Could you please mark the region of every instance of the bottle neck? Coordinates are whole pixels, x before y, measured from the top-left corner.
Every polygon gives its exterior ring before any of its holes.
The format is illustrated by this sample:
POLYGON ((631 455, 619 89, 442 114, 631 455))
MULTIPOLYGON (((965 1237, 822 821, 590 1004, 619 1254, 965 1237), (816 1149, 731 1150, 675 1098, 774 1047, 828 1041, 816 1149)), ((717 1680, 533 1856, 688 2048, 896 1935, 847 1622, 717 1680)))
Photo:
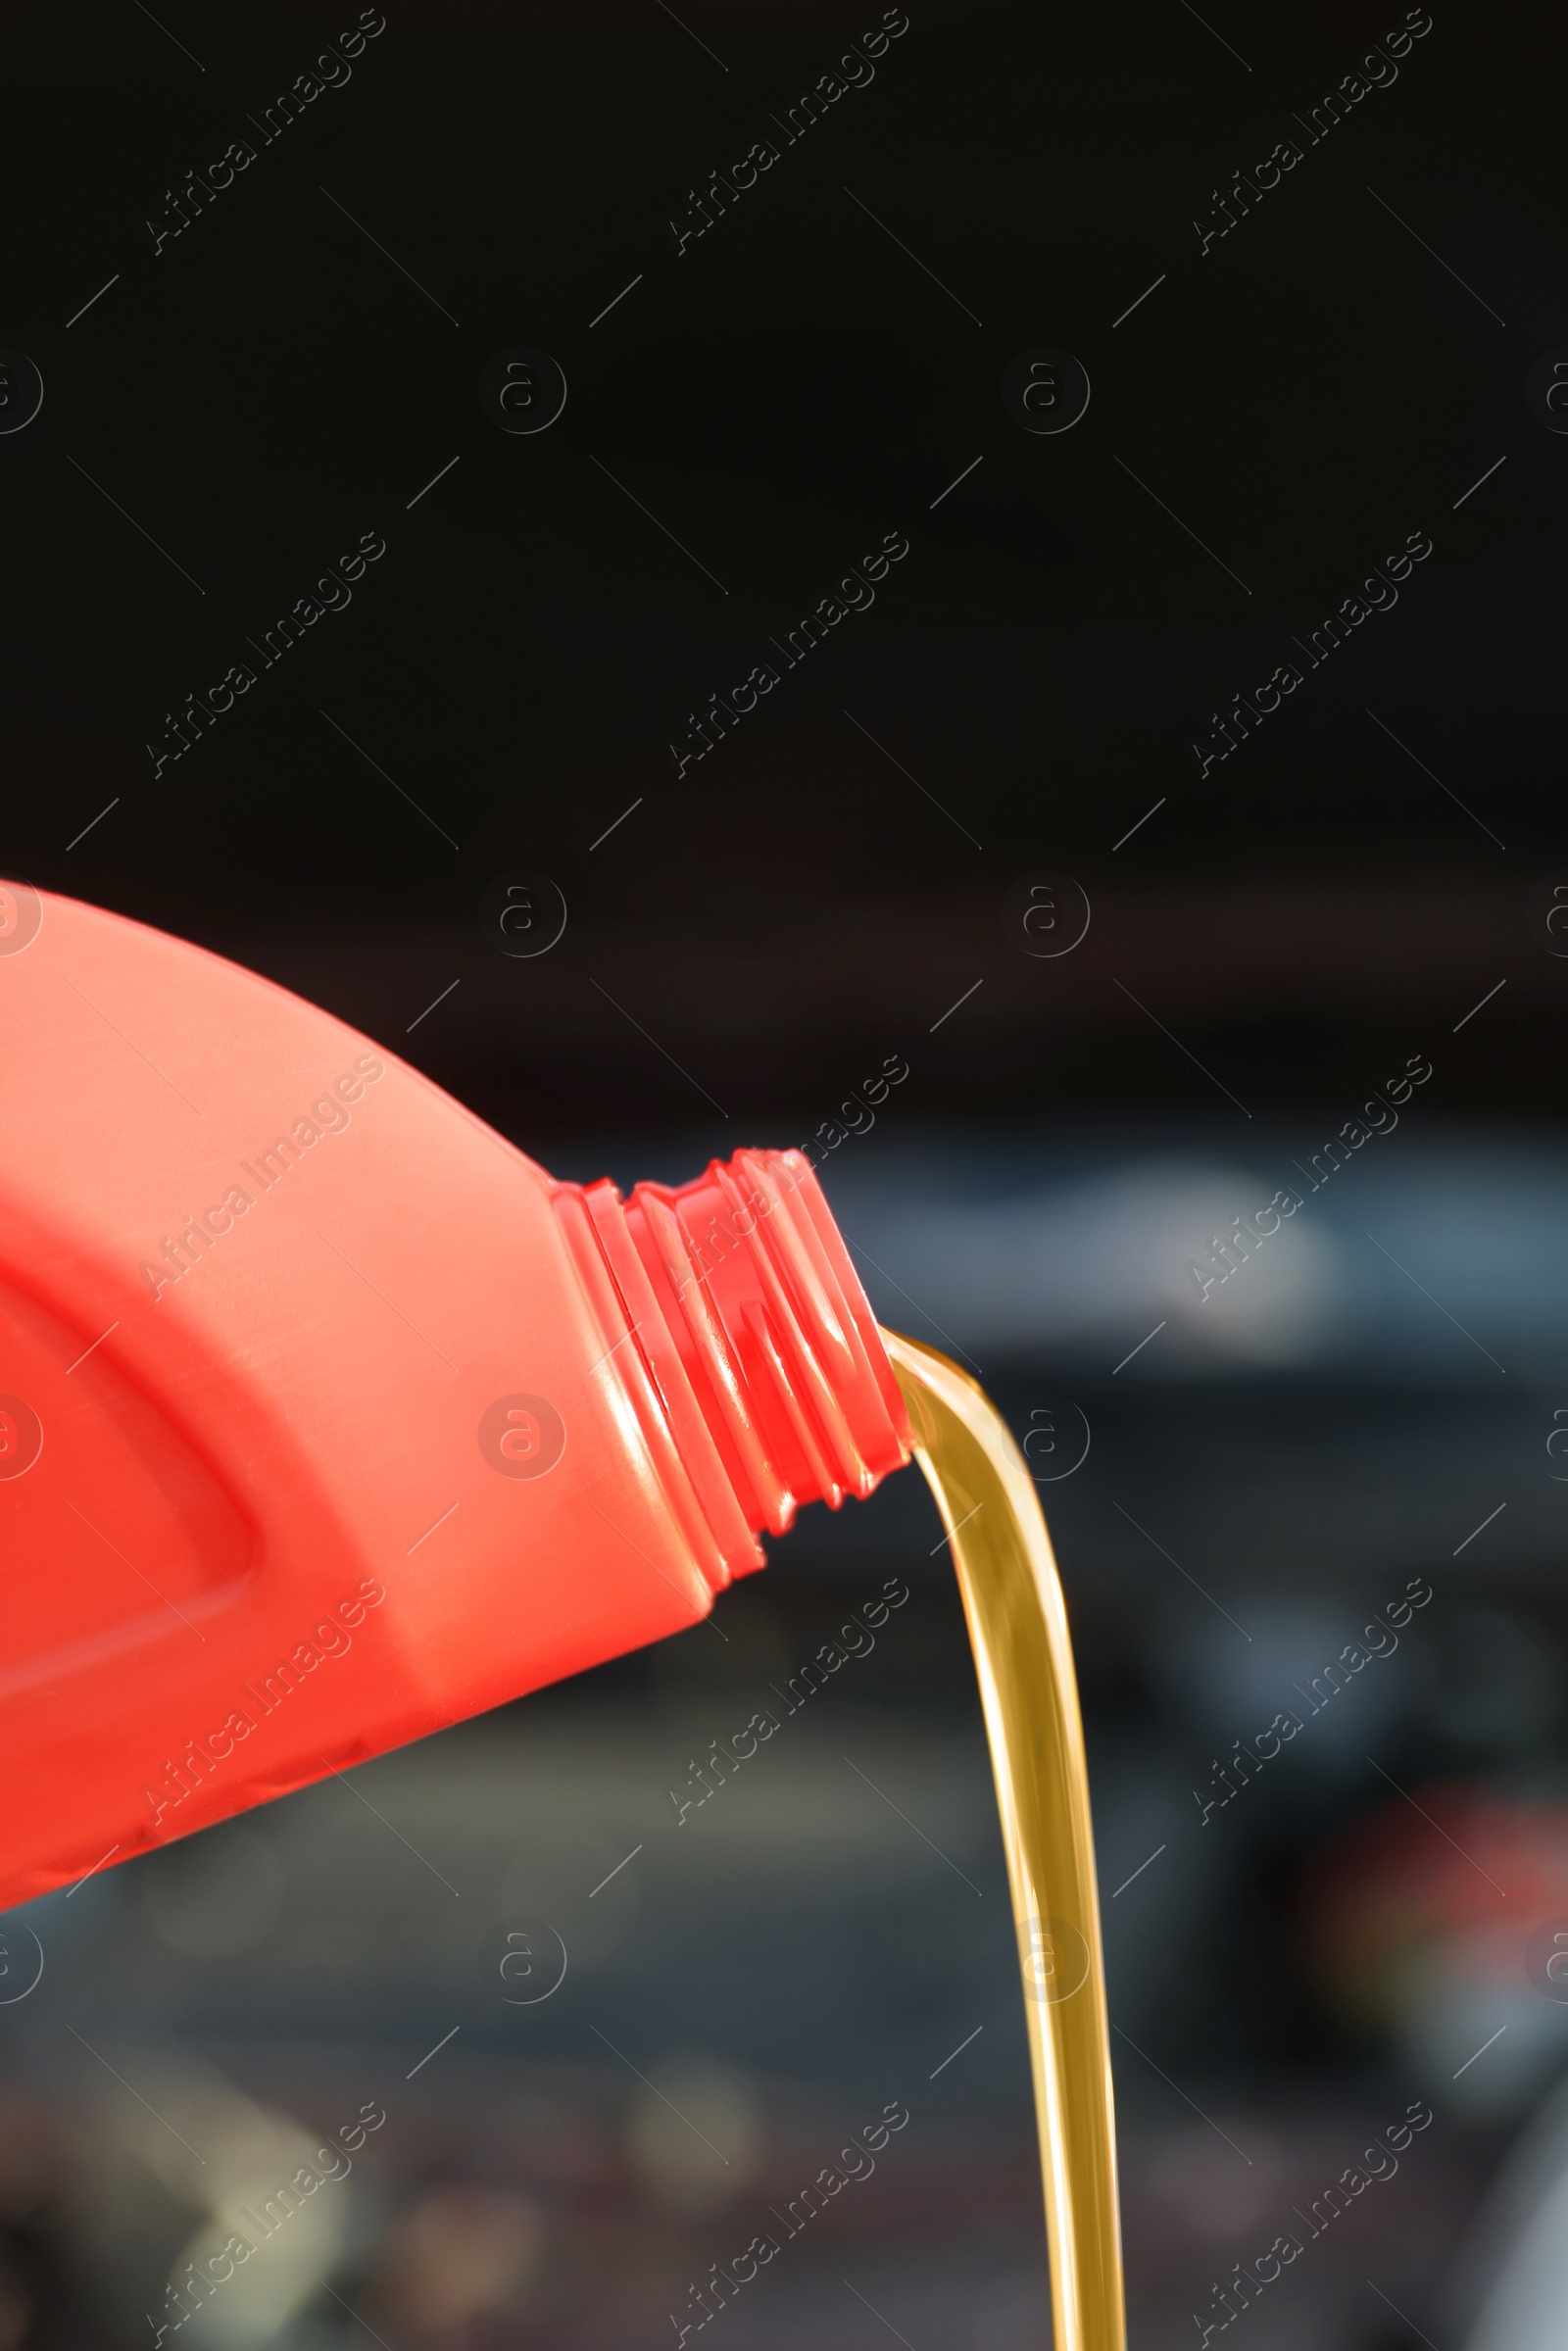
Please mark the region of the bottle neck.
POLYGON ((657 1458, 674 1453, 677 1481, 689 1487, 702 1517, 694 1544, 714 1589, 762 1562, 756 1535, 786 1533, 802 1503, 820 1498, 836 1509, 848 1494, 863 1497, 909 1457, 911 1439, 905 1407, 874 1316, 808 1161, 797 1151, 743 1151, 681 1188, 640 1183, 623 1203, 612 1183, 556 1186, 557 1208, 581 1268, 603 1299, 607 1273, 614 1305, 600 1312, 613 1349, 607 1361, 630 1393, 657 1458))

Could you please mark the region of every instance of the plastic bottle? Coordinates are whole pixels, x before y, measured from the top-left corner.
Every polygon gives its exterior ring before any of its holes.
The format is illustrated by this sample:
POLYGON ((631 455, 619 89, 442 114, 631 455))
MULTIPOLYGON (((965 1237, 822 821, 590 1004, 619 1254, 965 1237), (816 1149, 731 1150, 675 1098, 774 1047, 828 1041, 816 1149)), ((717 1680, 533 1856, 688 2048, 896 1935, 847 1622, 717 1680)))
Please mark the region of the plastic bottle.
POLYGON ((561 1184, 393 1054, 268 981, 137 923, 18 884, 0 885, 0 1518, 7 1593, 0 1648, 0 1779, 9 1799, 0 1907, 27 1898, 693 1623, 733 1578, 763 1565, 758 1533, 786 1531, 803 1501, 863 1495, 910 1455, 909 1422, 876 1324, 808 1161, 798 1151, 743 1151, 681 1188, 561 1184))

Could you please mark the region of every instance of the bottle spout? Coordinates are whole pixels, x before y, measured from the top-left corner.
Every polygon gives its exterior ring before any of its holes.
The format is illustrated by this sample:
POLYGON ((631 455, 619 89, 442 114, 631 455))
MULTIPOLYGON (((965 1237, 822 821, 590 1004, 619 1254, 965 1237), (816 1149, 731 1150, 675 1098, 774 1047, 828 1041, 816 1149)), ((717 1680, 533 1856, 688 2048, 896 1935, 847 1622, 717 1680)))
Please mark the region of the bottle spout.
POLYGON ((800 1151, 745 1150, 679 1188, 640 1183, 623 1203, 611 1183, 589 1187, 580 1195, 714 1533, 738 1520, 748 1532, 751 1556, 729 1559, 730 1573, 760 1563, 754 1536, 787 1532, 803 1502, 820 1498, 836 1509, 848 1494, 866 1497, 887 1474, 909 1460, 912 1442, 906 1410, 874 1315, 809 1162, 800 1151))

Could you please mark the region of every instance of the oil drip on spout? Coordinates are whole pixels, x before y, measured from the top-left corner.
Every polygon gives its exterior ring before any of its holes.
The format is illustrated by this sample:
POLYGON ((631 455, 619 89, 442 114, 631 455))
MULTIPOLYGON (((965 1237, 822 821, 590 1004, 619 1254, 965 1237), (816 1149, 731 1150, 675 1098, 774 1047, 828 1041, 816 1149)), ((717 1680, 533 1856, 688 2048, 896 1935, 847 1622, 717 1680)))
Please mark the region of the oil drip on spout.
POLYGON ((1022 1973, 1043 2173, 1056 2351, 1124 2351, 1125 2329, 1111 2076, 1088 1782, 1074 1666, 1059 1581, 1033 1482, 1003 1419, 974 1381, 939 1352, 884 1330, 883 1335, 913 1428, 918 1458, 950 1536, 977 1671, 994 1769, 1022 1973))

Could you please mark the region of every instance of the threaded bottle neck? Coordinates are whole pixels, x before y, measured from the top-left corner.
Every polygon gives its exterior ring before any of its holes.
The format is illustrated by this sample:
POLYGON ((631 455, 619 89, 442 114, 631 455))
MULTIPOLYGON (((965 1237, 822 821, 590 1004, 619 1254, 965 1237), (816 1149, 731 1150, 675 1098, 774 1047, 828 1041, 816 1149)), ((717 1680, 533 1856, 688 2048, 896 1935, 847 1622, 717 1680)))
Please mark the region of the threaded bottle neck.
POLYGON ((798 1151, 743 1151, 682 1187, 638 1184, 624 1203, 611 1183, 557 1187, 558 1209, 580 1260, 587 1236, 611 1278, 628 1334, 611 1360, 638 1397, 654 1392, 662 1424, 656 1446, 672 1445, 700 1506, 718 1585, 761 1562, 755 1535, 787 1532, 801 1503, 819 1498, 838 1508, 847 1494, 867 1496, 886 1474, 908 1460, 911 1441, 905 1407, 871 1309, 809 1163, 798 1151))

